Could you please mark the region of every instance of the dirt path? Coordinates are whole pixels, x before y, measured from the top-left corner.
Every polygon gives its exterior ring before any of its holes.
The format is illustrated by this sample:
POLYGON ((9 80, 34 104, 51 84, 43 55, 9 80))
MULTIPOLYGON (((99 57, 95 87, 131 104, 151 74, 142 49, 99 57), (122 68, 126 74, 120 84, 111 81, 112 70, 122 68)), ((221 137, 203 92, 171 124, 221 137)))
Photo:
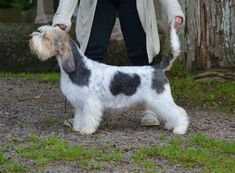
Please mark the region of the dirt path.
MULTIPOLYGON (((72 116, 72 108, 68 105, 66 114, 64 107, 64 99, 60 92, 58 81, 53 83, 41 81, 21 79, 10 79, 0 78, 0 146, 4 146, 10 142, 16 140, 20 141, 30 135, 34 134, 41 137, 51 135, 55 135, 74 143, 89 147, 94 147, 100 149, 104 148, 107 143, 111 143, 115 147, 125 148, 123 155, 122 161, 114 166, 108 165, 100 172, 110 172, 122 170, 127 171, 136 169, 140 171, 141 167, 138 168, 130 162, 131 158, 131 151, 133 147, 137 147, 159 145, 164 142, 158 138, 163 134, 167 136, 167 140, 174 139, 176 136, 160 127, 154 127, 148 128, 144 127, 140 127, 141 114, 143 109, 141 106, 135 106, 130 109, 120 110, 109 110, 105 112, 102 124, 96 134, 89 136, 82 136, 63 125, 64 120, 72 116)), ((197 132, 202 132, 214 138, 222 138, 228 141, 235 140, 235 115, 223 115, 220 113, 189 109, 186 108, 191 119, 190 127, 188 132, 183 138, 189 137, 197 132)), ((44 171, 53 172, 76 172, 81 171, 74 162, 66 162, 62 163, 55 163, 45 166, 44 171)), ((159 160, 161 167, 164 172, 190 172, 194 170, 189 168, 184 168, 179 165, 168 165, 165 160, 159 160)), ((8 154, 14 157, 10 150, 8 154)), ((24 160, 22 161, 27 163, 28 162, 24 160)))

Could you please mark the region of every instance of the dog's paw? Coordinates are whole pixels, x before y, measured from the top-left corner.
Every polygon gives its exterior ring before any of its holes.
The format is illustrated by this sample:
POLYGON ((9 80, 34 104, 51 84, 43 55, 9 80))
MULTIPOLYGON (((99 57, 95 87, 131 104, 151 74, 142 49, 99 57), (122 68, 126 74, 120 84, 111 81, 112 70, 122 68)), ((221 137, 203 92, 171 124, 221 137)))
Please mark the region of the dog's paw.
POLYGON ((85 129, 80 129, 79 132, 81 135, 90 135, 94 133, 95 133, 96 129, 92 128, 83 128, 85 129))
POLYGON ((81 129, 77 127, 73 127, 73 130, 77 132, 81 131, 79 130, 81 129))
POLYGON ((187 130, 187 126, 181 126, 174 128, 173 133, 176 134, 181 135, 185 134, 187 130))
POLYGON ((166 124, 165 122, 164 128, 168 130, 172 130, 174 127, 175 126, 171 123, 167 122, 166 124))

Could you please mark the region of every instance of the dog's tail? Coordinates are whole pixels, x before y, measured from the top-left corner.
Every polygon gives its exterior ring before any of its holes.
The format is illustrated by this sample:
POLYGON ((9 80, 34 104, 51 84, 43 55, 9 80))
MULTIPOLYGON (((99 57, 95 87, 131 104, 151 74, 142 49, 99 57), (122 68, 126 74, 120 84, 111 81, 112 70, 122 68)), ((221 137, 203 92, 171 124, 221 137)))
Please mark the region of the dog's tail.
POLYGON ((180 43, 179 38, 176 32, 176 31, 172 25, 171 30, 171 35, 170 33, 171 41, 171 49, 165 58, 164 57, 160 63, 160 68, 164 71, 162 72, 169 71, 173 63, 178 56, 179 56, 180 52, 180 43))

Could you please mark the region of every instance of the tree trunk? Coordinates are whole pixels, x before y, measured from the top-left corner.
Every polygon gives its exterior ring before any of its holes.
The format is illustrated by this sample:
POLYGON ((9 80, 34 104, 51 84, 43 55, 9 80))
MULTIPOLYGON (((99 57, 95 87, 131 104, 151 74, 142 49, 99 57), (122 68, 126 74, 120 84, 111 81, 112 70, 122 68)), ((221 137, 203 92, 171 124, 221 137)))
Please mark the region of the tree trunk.
POLYGON ((235 21, 234 0, 188 0, 186 1, 180 0, 181 5, 185 11, 186 18, 186 22, 184 34, 184 45, 185 51, 184 55, 186 64, 189 69, 195 67, 198 69, 223 68, 230 67, 235 67, 235 21))

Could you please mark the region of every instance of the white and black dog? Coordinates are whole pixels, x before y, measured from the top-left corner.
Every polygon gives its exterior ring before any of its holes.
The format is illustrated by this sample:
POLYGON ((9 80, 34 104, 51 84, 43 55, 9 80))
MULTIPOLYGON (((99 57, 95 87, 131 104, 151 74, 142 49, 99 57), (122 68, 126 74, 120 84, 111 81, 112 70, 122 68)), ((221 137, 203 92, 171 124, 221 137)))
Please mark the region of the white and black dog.
POLYGON ((68 33, 52 26, 44 26, 39 28, 37 32, 32 33, 32 38, 30 41, 30 49, 42 60, 46 60, 56 55, 61 71, 61 77, 60 81, 62 93, 64 94, 73 106, 75 110, 75 115, 73 128, 74 130, 86 135, 94 133, 99 125, 102 117, 103 110, 106 108, 115 108, 126 107, 140 102, 145 104, 147 108, 148 108, 157 114, 162 122, 165 122, 165 128, 170 130, 171 128, 175 134, 184 134, 188 127, 189 122, 187 114, 185 110, 175 104, 172 97, 169 83, 164 73, 165 70, 169 68, 174 60, 180 54, 180 42, 175 30, 171 27, 171 50, 166 57, 162 60, 160 64, 153 66, 123 67, 111 66, 96 62, 89 59, 82 53, 76 43, 70 39, 68 33))

